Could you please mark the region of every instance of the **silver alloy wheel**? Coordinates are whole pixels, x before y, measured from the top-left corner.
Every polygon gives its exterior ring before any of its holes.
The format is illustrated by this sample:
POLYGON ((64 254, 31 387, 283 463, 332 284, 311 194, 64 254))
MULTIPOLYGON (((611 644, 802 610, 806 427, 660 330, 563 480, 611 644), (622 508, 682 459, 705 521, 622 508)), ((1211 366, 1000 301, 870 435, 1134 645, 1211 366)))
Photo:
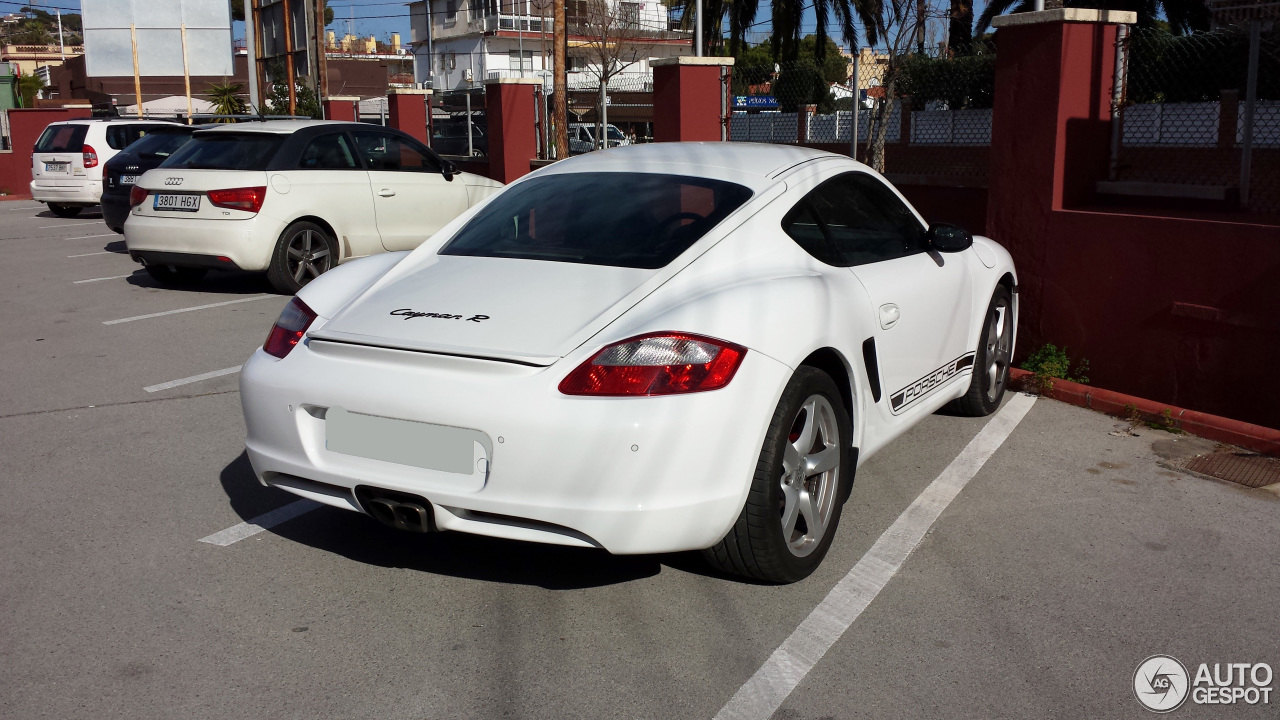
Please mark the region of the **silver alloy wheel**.
POLYGON ((1010 321, 1010 308, 1008 298, 1001 297, 991 309, 987 322, 988 328, 985 344, 986 371, 988 382, 986 395, 989 402, 993 402, 1000 397, 1006 378, 1010 359, 1013 334, 1010 321))
POLYGON ((305 284, 309 279, 317 277, 330 268, 331 261, 329 246, 318 233, 310 229, 304 229, 290 238, 287 249, 288 272, 298 284, 305 284))
POLYGON ((814 394, 805 400, 795 418, 783 454, 781 484, 782 495, 780 513, 783 535, 791 554, 802 558, 814 551, 823 539, 835 510, 839 484, 841 440, 835 410, 824 395, 814 394))

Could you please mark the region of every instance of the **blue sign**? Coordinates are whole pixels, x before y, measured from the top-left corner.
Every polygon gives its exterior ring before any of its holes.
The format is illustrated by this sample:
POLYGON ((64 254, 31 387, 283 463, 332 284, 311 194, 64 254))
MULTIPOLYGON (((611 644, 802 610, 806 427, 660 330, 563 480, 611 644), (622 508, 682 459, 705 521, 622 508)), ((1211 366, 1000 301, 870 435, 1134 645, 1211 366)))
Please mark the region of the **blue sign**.
POLYGON ((779 108, 779 104, 777 98, 773 96, 735 96, 733 102, 733 108, 739 110, 745 110, 749 109, 760 110, 775 110, 779 108))

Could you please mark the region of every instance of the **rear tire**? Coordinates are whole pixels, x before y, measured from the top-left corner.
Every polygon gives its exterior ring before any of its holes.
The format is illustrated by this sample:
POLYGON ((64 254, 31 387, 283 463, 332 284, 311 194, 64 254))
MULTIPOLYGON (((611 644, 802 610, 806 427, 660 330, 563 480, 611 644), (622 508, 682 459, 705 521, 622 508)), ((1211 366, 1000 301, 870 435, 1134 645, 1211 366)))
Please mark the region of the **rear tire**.
POLYGON ((710 564, 725 572, 774 583, 791 583, 807 577, 821 563, 835 535, 852 473, 849 467, 851 424, 835 382, 822 371, 802 365, 789 381, 772 416, 745 505, 728 534, 716 545, 702 552, 710 564))
POLYGON ((1013 307, 1009 290, 1003 285, 998 285, 994 291, 986 313, 974 361, 971 383, 965 395, 949 404, 947 410, 958 415, 974 417, 988 416, 999 408, 1007 385, 1013 342, 1016 331, 1013 307))
POLYGON ((84 208, 80 206, 65 205, 54 203, 48 203, 49 210, 56 216, 63 218, 73 218, 79 215, 84 208))
POLYGON ((149 264, 144 267, 145 271, 155 280, 161 284, 167 286, 178 287, 191 285, 201 280, 207 272, 207 268, 186 267, 167 265, 149 264))
POLYGON ((289 226, 282 234, 278 241, 268 269, 268 280, 274 289, 283 294, 293 295, 306 284, 335 265, 338 258, 338 248, 335 239, 329 236, 326 230, 314 222, 300 221, 289 226))

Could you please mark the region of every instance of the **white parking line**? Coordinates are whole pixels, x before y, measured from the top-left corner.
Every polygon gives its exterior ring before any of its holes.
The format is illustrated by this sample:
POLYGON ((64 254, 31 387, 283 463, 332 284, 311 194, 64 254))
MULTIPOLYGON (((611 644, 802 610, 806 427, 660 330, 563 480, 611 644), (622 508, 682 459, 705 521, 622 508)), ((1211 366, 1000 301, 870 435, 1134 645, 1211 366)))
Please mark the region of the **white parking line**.
POLYGON ((66 228, 94 224, 102 221, 78 221, 51 226, 39 226, 35 229, 43 229, 66 228))
POLYGON ((111 237, 119 235, 118 233, 111 232, 113 233, 98 234, 61 238, 66 240, 77 239, 83 239, 103 237, 111 237))
POLYGON ((155 385, 144 387, 144 391, 152 393, 201 381, 231 374, 238 372, 242 368, 241 364, 233 367, 221 369, 192 376, 155 385))
POLYGON ((1011 398, 934 481, 923 491, 851 570, 715 716, 717 720, 769 719, 809 672, 874 599, 905 561, 940 515, 1001 445, 1027 413, 1035 401, 1033 396, 1019 394, 1011 398))
POLYGON ((108 280, 121 279, 131 277, 135 273, 132 273, 125 275, 104 277, 74 281, 73 284, 82 284, 95 282, 108 280))
POLYGON ((188 312, 241 303, 270 298, 279 297, 275 295, 261 295, 215 303, 147 314, 108 321, 103 321, 103 325, 113 325, 164 316, 188 312))
POLYGON ((119 254, 112 251, 101 251, 99 252, 87 253, 68 256, 66 257, 71 258, 77 258, 91 256, 106 254, 119 254))
POLYGON ((319 508, 322 504, 311 500, 302 499, 253 518, 247 521, 200 539, 199 542, 225 547, 262 532, 274 526, 295 518, 312 510, 319 508))

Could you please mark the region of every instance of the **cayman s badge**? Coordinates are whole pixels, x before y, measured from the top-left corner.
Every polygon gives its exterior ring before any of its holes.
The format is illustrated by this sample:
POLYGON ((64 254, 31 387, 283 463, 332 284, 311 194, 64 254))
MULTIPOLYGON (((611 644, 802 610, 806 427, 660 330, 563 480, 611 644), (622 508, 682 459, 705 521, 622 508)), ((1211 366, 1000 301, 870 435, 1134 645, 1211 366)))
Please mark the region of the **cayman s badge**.
MULTIPOLYGON (((428 318, 458 320, 463 319, 463 315, 459 315, 443 313, 435 313, 415 311, 409 308, 392 310, 389 314, 392 316, 399 316, 406 320, 417 318, 428 318)), ((481 322, 490 318, 490 316, 479 314, 466 318, 467 321, 474 322, 481 322)))

